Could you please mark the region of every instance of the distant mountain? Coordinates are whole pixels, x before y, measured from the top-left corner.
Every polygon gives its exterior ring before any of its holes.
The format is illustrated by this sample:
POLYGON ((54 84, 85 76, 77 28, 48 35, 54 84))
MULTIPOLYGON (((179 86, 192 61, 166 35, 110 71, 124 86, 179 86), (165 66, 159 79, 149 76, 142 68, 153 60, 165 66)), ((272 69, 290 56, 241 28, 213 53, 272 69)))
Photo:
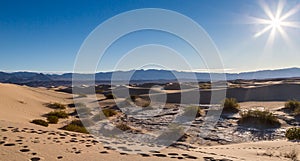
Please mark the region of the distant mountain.
MULTIPOLYGON (((25 72, 17 72, 13 73, 9 73, 11 74, 6 73, 7 75, 5 80, 4 78, 2 82, 7 83, 24 84, 31 82, 38 81, 52 81, 52 79, 47 75, 41 73, 25 72)), ((0 80, 2 79, 1 77, 0 80)))
MULTIPOLYGON (((100 72, 95 74, 95 80, 98 82, 110 82, 111 79, 118 80, 130 79, 130 80, 142 82, 145 81, 173 81, 179 79, 188 81, 196 78, 200 81, 210 81, 210 74, 208 73, 181 72, 177 71, 159 70, 151 69, 149 70, 123 71, 109 72, 100 72)), ((21 84, 25 84, 33 86, 36 84, 40 85, 47 84, 55 85, 56 83, 61 84, 71 84, 73 73, 57 74, 48 74, 29 72, 18 72, 10 73, 0 72, 0 82, 9 83, 21 84)), ((227 80, 246 79, 264 79, 287 78, 300 77, 300 68, 285 68, 287 69, 271 70, 265 70, 252 72, 236 73, 227 73, 226 76, 227 80)), ((84 80, 86 77, 90 77, 94 75, 88 74, 76 74, 84 80)), ((222 75, 219 73, 210 73, 217 77, 222 75)))

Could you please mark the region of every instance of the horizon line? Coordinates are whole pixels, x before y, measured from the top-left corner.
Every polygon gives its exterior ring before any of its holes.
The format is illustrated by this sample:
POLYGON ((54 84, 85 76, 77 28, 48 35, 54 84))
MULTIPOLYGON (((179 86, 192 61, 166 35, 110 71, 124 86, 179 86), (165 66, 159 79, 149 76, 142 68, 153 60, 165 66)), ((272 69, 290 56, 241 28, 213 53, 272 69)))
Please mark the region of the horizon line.
MULTIPOLYGON (((219 72, 217 71, 224 70, 225 75, 226 74, 237 74, 253 72, 266 71, 270 71, 279 70, 296 68, 300 68, 300 67, 294 67, 275 68, 271 69, 264 69, 252 70, 248 70, 237 72, 227 72, 235 69, 202 69, 186 70, 180 70, 156 69, 152 68, 146 69, 135 69, 125 70, 99 71, 94 72, 97 73, 102 73, 119 72, 126 72, 136 70, 145 70, 143 71, 152 70, 161 70, 170 71, 185 72, 204 73, 222 73, 224 72, 219 72), (212 71, 210 72, 207 71, 212 71)), ((39 73, 46 74, 55 75, 55 74, 59 75, 69 73, 74 73, 74 71, 43 71, 25 70, 17 70, 13 71, 9 70, 0 70, 0 72, 10 73, 25 72, 39 73)), ((77 74, 95 74, 90 72, 83 73, 85 72, 77 72, 77 74)))

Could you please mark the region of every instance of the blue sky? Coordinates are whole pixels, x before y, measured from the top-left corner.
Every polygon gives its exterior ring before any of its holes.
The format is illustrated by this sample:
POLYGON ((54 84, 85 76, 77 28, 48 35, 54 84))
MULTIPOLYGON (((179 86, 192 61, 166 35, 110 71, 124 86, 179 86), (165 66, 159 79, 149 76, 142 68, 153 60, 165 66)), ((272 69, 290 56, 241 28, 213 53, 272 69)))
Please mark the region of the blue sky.
MULTIPOLYGON (((293 67, 300 67, 300 46, 300 29, 296 27, 282 27, 286 33, 289 43, 276 31, 273 45, 266 46, 270 30, 258 37, 253 36, 258 32, 262 30, 265 26, 258 23, 250 23, 249 17, 268 18, 261 6, 261 1, 245 0, 225 0, 221 1, 217 0, 192 0, 188 1, 180 0, 174 0, 170 1, 164 0, 126 0, 76 1, 34 1, 30 0, 26 1, 2 0, 0 4, 0 71, 27 71, 58 72, 72 71, 78 50, 85 39, 99 24, 112 17, 126 11, 143 8, 161 8, 176 11, 191 18, 204 28, 216 45, 220 53, 224 67, 227 72, 236 72, 293 67)), ((205 70, 204 60, 194 57, 195 53, 186 43, 175 36, 157 31, 140 31, 125 36, 116 42, 108 49, 103 58, 99 63, 97 71, 109 71, 115 69, 115 65, 125 53, 132 49, 143 45, 152 44, 158 44, 167 46, 176 50, 191 64, 192 70, 197 71, 205 70)), ((285 3, 283 13, 287 12, 300 4, 299 0, 290 0, 285 3)), ((142 67, 135 64, 134 58, 131 62, 124 66, 122 70, 136 69, 142 67)), ((300 12, 294 12, 287 20, 295 22, 300 22, 300 12)), ((270 8, 272 12, 276 12, 277 1, 264 1, 270 8)), ((174 70, 187 70, 178 65, 171 65, 177 62, 171 60, 165 60, 174 70)), ((157 66, 150 66, 145 68, 156 68, 157 66)), ((146 53, 151 54, 151 51, 143 51, 146 53)), ((162 49, 159 54, 163 54, 164 50, 162 49)), ((159 49, 155 49, 154 52, 159 52, 159 49)))

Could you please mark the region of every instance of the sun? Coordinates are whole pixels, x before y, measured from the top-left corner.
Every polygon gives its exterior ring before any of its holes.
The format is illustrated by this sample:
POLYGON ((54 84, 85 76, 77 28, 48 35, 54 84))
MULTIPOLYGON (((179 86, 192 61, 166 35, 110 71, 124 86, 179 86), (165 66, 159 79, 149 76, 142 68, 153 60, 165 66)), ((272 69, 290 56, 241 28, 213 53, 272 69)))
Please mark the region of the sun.
POLYGON ((289 18, 297 13, 300 9, 300 4, 297 5, 293 8, 284 13, 282 12, 285 8, 286 2, 285 0, 279 0, 278 3, 275 13, 272 12, 268 4, 264 1, 260 1, 260 4, 264 12, 268 18, 268 19, 253 17, 251 18, 253 19, 255 24, 259 24, 264 26, 261 30, 254 34, 254 37, 257 38, 269 32, 268 42, 266 43, 270 44, 275 39, 275 35, 279 33, 286 41, 290 41, 287 39, 289 39, 287 34, 285 30, 287 29, 285 28, 300 28, 300 26, 299 22, 292 21, 288 21, 288 17, 289 18))
POLYGON ((270 26, 271 24, 272 28, 276 28, 277 29, 281 27, 283 25, 282 21, 278 18, 273 18, 275 19, 271 20, 270 26))

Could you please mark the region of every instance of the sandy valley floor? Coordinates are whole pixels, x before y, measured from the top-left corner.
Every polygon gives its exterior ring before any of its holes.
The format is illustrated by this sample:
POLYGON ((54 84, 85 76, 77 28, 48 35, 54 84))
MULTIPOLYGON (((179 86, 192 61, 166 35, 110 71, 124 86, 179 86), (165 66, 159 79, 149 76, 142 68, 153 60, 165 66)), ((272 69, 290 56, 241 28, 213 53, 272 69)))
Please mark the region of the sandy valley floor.
MULTIPOLYGON (((30 121, 38 118, 43 119, 42 115, 53 110, 44 106, 45 103, 54 102, 60 102, 66 104, 71 103, 71 95, 41 88, 36 88, 7 84, 0 84, 0 160, 6 161, 11 160, 66 160, 75 161, 73 160, 125 161, 138 161, 155 160, 160 161, 193 160, 247 160, 251 161, 260 160, 291 160, 290 155, 294 152, 300 152, 300 143, 283 140, 252 142, 225 145, 203 146, 199 146, 195 148, 191 148, 186 150, 174 148, 167 148, 160 151, 155 151, 148 153, 139 153, 137 148, 137 154, 130 154, 118 152, 107 145, 103 145, 100 140, 90 135, 59 130, 58 127, 64 125, 69 120, 62 120, 56 125, 51 125, 47 127, 31 124, 30 121)), ((242 108, 248 108, 265 105, 266 103, 256 102, 241 103, 242 108)), ((283 102, 267 103, 271 108, 276 108, 283 106, 283 102)))

